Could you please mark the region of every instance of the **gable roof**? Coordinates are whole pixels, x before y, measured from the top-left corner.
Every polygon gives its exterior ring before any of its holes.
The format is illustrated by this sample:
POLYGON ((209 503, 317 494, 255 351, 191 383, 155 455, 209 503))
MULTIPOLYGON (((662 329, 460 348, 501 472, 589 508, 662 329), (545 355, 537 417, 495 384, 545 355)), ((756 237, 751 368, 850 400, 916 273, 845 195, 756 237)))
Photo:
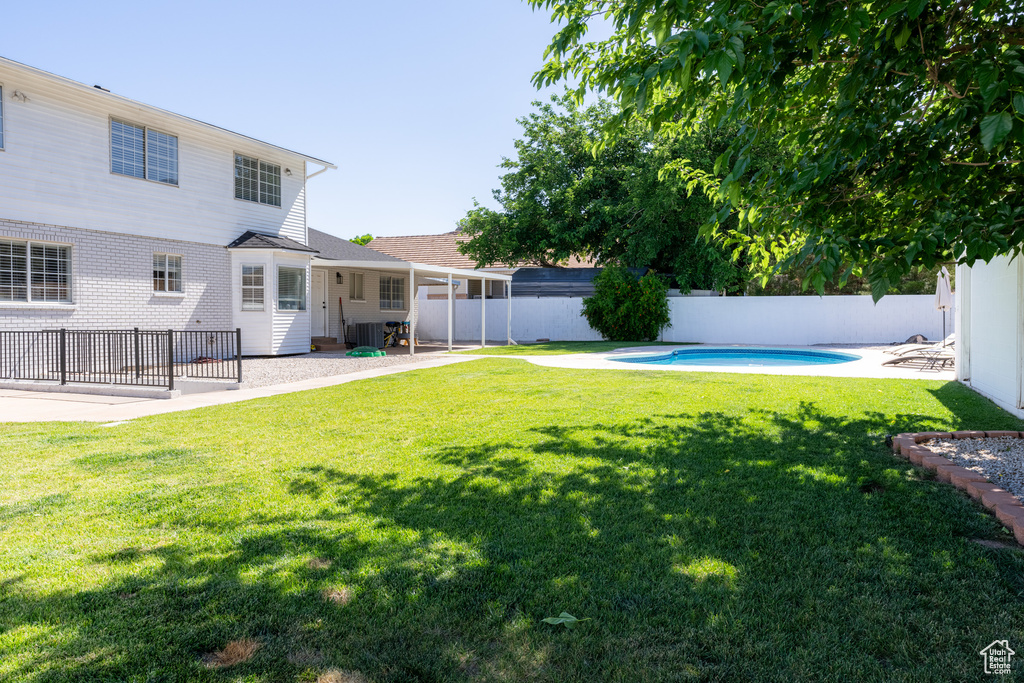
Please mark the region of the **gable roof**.
POLYGON ((401 263, 403 260, 318 230, 308 228, 308 239, 309 245, 319 252, 319 257, 324 259, 358 261, 372 261, 394 263, 401 263))
POLYGON ((296 251, 310 253, 317 253, 317 250, 286 237, 274 236, 267 235, 248 230, 229 244, 227 248, 254 249, 267 249, 296 251))
MULTIPOLYGON (((533 263, 523 262, 510 266, 497 264, 480 269, 472 258, 459 252, 458 245, 468 241, 469 237, 457 230, 440 234, 390 237, 377 237, 366 246, 370 248, 406 261, 425 263, 452 268, 507 270, 511 268, 536 267, 533 263)), ((585 268, 592 267, 592 262, 584 262, 572 257, 564 267, 569 268, 585 268)))
POLYGON ((90 86, 84 83, 65 77, 4 57, 0 56, 0 66, 5 66, 17 69, 67 85, 91 96, 114 99, 142 110, 146 110, 169 116, 196 125, 264 146, 299 156, 307 160, 330 169, 337 169, 335 165, 327 161, 267 142, 212 124, 164 109, 143 103, 124 96, 113 93, 99 86, 90 86))

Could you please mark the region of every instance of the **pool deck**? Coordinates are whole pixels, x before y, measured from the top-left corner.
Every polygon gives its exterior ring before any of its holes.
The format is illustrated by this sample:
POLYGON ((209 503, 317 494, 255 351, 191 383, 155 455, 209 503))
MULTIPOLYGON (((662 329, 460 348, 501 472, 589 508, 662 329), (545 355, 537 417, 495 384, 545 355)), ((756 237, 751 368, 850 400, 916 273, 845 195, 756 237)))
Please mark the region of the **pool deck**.
POLYGON ((685 372, 722 372, 746 374, 757 374, 901 379, 917 379, 951 381, 955 379, 954 369, 923 369, 916 367, 882 366, 883 362, 896 358, 883 352, 884 347, 872 346, 856 347, 846 345, 838 346, 770 346, 709 344, 697 346, 692 345, 624 348, 613 352, 543 356, 509 356, 523 359, 539 366, 561 368, 627 370, 647 370, 685 372), (758 366, 696 365, 692 366, 671 364, 649 365, 622 362, 614 359, 627 355, 666 355, 677 349, 712 348, 726 348, 730 347, 807 350, 840 352, 862 356, 859 360, 835 364, 788 366, 758 366))

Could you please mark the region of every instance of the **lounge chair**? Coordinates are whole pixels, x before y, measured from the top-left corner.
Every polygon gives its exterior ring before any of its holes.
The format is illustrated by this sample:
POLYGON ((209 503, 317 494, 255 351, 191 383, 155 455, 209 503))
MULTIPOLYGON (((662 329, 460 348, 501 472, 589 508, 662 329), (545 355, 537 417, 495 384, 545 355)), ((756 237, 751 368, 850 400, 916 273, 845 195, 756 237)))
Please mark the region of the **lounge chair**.
POLYGON ((917 344, 900 344, 884 351, 885 354, 900 356, 925 350, 929 350, 939 348, 947 348, 952 349, 955 344, 955 333, 952 333, 940 342, 932 342, 917 344))
POLYGON ((938 347, 933 346, 915 351, 909 351, 893 359, 884 362, 882 366, 894 366, 917 367, 921 370, 940 370, 953 367, 955 362, 955 357, 950 347, 938 347))

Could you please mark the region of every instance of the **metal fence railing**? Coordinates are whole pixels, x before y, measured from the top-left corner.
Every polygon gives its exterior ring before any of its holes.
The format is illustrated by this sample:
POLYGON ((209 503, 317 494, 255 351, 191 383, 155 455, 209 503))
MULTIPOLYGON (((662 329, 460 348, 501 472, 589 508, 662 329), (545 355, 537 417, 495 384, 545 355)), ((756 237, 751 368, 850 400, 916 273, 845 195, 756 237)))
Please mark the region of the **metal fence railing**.
POLYGON ((241 381, 241 331, 156 331, 135 329, 131 330, 82 330, 0 331, 0 380, 58 381, 62 385, 76 383, 174 387, 175 377, 241 381))

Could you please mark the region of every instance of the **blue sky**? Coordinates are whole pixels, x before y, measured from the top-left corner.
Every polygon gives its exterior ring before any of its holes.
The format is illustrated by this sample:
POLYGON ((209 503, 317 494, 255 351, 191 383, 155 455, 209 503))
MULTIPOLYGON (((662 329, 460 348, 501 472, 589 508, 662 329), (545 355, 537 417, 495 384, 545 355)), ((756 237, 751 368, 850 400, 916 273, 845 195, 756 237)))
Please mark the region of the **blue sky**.
POLYGON ((185 0, 181 2, 10 2, 3 12, 5 29, 0 55, 89 84, 99 84, 116 93, 333 162, 340 168, 309 181, 309 225, 340 236, 429 234, 451 231, 476 199, 492 206, 491 189, 498 187, 500 157, 513 155, 513 141, 521 131, 515 119, 529 113, 532 100, 545 99, 559 88, 538 93, 529 80, 541 64, 543 51, 556 29, 547 16, 519 0, 393 0, 389 2, 230 2, 185 0))

